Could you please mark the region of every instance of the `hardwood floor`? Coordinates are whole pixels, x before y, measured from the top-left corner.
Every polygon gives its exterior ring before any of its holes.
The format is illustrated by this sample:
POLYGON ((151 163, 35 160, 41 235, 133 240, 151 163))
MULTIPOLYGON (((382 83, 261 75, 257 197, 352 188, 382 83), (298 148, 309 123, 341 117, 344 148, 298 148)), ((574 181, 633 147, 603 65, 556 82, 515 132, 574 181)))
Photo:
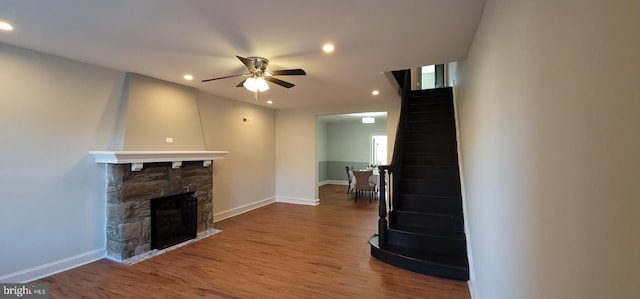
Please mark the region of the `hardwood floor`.
POLYGON ((466 282, 446 280, 414 273, 385 264, 370 256, 368 238, 377 231, 377 201, 360 200, 354 204, 353 195, 346 195, 346 186, 327 185, 320 188, 320 205, 316 207, 277 203, 228 219, 215 223, 215 227, 224 231, 217 234, 131 266, 126 266, 107 260, 102 260, 39 280, 50 283, 50 298, 470 298, 466 282))

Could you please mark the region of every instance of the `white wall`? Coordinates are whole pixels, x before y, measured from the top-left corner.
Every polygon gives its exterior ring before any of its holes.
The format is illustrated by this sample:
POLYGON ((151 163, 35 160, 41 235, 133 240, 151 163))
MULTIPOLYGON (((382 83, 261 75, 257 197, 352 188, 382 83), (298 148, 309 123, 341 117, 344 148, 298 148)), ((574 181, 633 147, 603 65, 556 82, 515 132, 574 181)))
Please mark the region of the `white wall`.
POLYGON ((399 99, 389 99, 389 100, 340 105, 321 106, 308 108, 281 110, 276 111, 276 188, 277 200, 312 204, 316 204, 318 199, 317 190, 316 129, 316 115, 323 115, 362 112, 387 111, 387 129, 389 136, 389 146, 393 145, 396 131, 399 111, 399 99))
POLYGON ((636 231, 640 226, 640 192, 638 188, 640 108, 640 22, 638 1, 523 1, 489 0, 468 57, 460 70, 457 102, 461 128, 462 160, 466 190, 465 195, 475 272, 473 286, 480 298, 640 298, 640 234, 636 231))
POLYGON ((105 238, 105 201, 104 170, 87 153, 92 150, 105 149, 113 146, 113 138, 117 130, 117 120, 124 77, 122 73, 0 44, 0 189, 0 281, 22 281, 96 259, 104 256, 105 238))

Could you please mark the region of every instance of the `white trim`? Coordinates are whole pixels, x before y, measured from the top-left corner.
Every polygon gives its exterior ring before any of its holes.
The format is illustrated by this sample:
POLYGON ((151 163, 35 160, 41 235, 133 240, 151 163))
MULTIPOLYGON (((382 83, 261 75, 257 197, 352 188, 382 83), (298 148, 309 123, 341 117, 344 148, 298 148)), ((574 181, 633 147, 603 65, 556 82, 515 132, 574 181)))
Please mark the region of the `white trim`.
POLYGON ((348 181, 334 180, 327 180, 328 184, 338 185, 342 185, 347 186, 349 184, 348 181))
POLYGON ((346 186, 348 185, 348 181, 336 180, 326 180, 318 183, 318 186, 322 186, 330 184, 333 185, 342 185, 346 186))
POLYGON ((203 167, 208 167, 212 160, 218 160, 223 159, 225 155, 229 153, 228 151, 90 151, 89 154, 93 156, 96 163, 117 164, 126 164, 131 163, 131 167, 132 171, 138 171, 142 169, 144 163, 167 162, 172 162, 172 168, 179 168, 183 161, 203 161, 203 167))
POLYGON ((213 219, 214 219, 214 223, 219 221, 239 215, 250 211, 267 205, 276 202, 275 197, 271 197, 266 199, 265 199, 252 203, 214 214, 213 219))
POLYGON ((62 259, 48 263, 9 274, 4 276, 0 276, 0 282, 5 283, 9 282, 16 283, 26 283, 32 281, 58 273, 90 263, 101 259, 105 257, 105 248, 95 250, 62 259))
POLYGON ((469 285, 472 298, 480 298, 475 285, 475 267, 471 239, 471 234, 469 226, 468 211, 468 201, 465 182, 464 171, 464 162, 462 150, 461 137, 457 100, 457 89, 454 82, 454 86, 452 86, 452 92, 454 108, 454 118, 456 130, 456 143, 458 156, 459 176, 461 189, 461 193, 463 213, 463 218, 467 250, 467 256, 469 267, 469 285), (478 297, 474 297, 474 290, 478 297))
POLYGON ((468 286, 470 293, 472 299, 481 299, 480 294, 477 288, 477 284, 476 284, 475 280, 469 280, 468 282, 468 286))
POLYGON ((276 198, 276 202, 294 204, 305 205, 309 205, 314 206, 318 205, 320 200, 318 199, 309 199, 290 197, 279 196, 276 198))

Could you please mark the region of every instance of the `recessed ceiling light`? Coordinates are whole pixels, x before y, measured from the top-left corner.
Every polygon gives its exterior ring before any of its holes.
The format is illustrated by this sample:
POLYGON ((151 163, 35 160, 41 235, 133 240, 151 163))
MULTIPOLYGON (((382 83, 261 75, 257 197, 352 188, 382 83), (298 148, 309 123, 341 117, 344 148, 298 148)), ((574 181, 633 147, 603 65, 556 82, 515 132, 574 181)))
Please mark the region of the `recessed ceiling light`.
POLYGON ((183 77, 184 79, 189 81, 193 80, 193 76, 189 74, 185 74, 183 77))
POLYGON ((325 53, 331 53, 333 52, 335 48, 333 44, 329 43, 325 43, 327 44, 324 44, 322 48, 325 53))
POLYGON ((362 123, 369 124, 375 123, 375 118, 371 117, 363 117, 362 119, 362 123))
POLYGON ((377 90, 373 90, 372 93, 372 95, 379 95, 380 92, 377 90))
POLYGON ((13 28, 12 25, 6 22, 0 21, 0 30, 6 31, 10 31, 14 29, 13 28))
POLYGON ((269 100, 268 99, 267 104, 273 104, 273 101, 269 100))

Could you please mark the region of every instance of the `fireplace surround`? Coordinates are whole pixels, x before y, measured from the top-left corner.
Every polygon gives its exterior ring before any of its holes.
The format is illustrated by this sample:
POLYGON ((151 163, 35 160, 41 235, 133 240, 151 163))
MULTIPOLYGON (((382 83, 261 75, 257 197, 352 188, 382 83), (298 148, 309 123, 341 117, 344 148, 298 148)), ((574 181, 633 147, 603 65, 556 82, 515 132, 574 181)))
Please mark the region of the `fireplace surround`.
POLYGON ((187 193, 192 193, 197 207, 196 228, 198 234, 203 234, 214 230, 213 225, 213 177, 211 164, 212 160, 222 159, 228 152, 91 152, 97 163, 105 163, 107 215, 106 234, 107 243, 106 249, 108 258, 117 261, 123 261, 151 251, 151 200, 159 198, 187 193))

